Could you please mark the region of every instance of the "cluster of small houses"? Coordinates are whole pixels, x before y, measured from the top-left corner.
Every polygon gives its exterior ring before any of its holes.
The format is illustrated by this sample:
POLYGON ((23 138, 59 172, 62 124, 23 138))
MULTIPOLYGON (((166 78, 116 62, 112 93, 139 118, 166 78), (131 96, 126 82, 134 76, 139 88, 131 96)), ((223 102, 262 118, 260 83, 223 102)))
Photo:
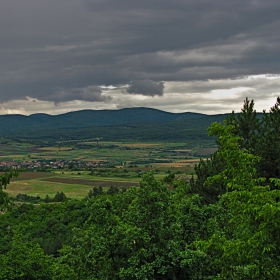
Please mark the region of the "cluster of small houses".
POLYGON ((34 160, 36 161, 1 161, 0 164, 0 168, 19 169, 49 169, 47 168, 56 169, 65 169, 86 168, 99 167, 103 167, 108 165, 108 162, 100 161, 83 161, 75 160, 67 161, 63 160, 49 161, 38 161, 34 160))

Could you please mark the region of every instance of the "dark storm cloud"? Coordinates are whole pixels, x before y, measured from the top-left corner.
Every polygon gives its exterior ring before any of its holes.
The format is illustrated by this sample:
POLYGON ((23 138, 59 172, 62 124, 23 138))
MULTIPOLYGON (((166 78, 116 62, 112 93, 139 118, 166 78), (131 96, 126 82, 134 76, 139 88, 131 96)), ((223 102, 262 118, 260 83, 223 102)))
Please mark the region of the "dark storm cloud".
POLYGON ((94 87, 90 87, 83 89, 78 89, 68 90, 66 91, 62 89, 59 89, 52 94, 46 97, 45 99, 44 97, 40 98, 42 100, 53 101, 56 105, 61 103, 64 102, 76 100, 80 100, 84 101, 95 102, 108 101, 112 99, 108 96, 103 96, 101 95, 102 91, 99 87, 96 87, 92 86, 94 87))
POLYGON ((127 89, 127 92, 131 94, 140 94, 148 96, 157 96, 155 95, 161 96, 163 95, 164 85, 164 83, 162 82, 158 82, 158 83, 148 79, 143 79, 145 80, 139 80, 131 81, 127 89))
POLYGON ((121 86, 129 84, 127 92, 153 96, 163 96, 163 81, 197 81, 211 79, 229 79, 247 75, 280 72, 280 54, 279 50, 280 36, 280 2, 273 0, 173 0, 143 0, 139 1, 121 0, 27 0, 23 1, 11 0, 0 0, 0 102, 5 102, 10 100, 31 98, 59 103, 72 100, 99 101, 107 101, 111 99, 102 95, 99 86, 105 85, 121 86))

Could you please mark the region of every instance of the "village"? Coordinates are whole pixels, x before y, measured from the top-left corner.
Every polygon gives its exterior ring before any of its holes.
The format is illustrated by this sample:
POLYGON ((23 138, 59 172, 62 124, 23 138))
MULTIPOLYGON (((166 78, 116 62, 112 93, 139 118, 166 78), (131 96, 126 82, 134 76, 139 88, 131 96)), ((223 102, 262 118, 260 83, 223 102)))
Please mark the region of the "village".
POLYGON ((35 160, 33 161, 29 160, 31 161, 1 161, 0 164, 0 169, 15 169, 28 170, 32 169, 34 170, 38 169, 42 170, 47 169, 77 169, 77 168, 81 169, 85 168, 102 167, 108 166, 109 162, 105 161, 91 161, 69 160, 71 161, 61 160, 49 161, 45 160, 43 161, 39 161, 35 160))

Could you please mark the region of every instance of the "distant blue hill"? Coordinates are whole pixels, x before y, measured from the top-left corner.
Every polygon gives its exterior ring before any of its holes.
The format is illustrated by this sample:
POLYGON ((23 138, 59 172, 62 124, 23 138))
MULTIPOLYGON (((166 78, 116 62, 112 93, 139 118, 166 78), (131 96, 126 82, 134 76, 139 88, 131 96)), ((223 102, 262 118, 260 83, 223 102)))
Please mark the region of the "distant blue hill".
POLYGON ((24 140, 33 141, 37 143, 68 140, 102 139, 102 141, 162 141, 185 142, 192 146, 214 144, 214 138, 209 138, 207 128, 214 122, 223 122, 229 114, 209 115, 189 112, 183 113, 170 113, 155 109, 139 107, 141 108, 129 108, 117 110, 86 110, 71 112, 59 115, 35 114, 29 116, 17 115, 4 115, 0 116, 0 122, 1 128, 0 137, 14 139, 18 141, 24 140))
POLYGON ((18 115, 4 115, 0 116, 0 124, 2 128, 2 133, 11 132, 26 132, 29 130, 40 129, 77 128, 95 126, 102 126, 123 125, 131 123, 148 122, 161 122, 174 121, 187 120, 201 117, 206 115, 198 113, 187 112, 185 113, 171 113, 149 108, 140 107, 138 108, 129 108, 117 110, 83 110, 57 115, 39 114, 35 114, 28 116, 18 115))

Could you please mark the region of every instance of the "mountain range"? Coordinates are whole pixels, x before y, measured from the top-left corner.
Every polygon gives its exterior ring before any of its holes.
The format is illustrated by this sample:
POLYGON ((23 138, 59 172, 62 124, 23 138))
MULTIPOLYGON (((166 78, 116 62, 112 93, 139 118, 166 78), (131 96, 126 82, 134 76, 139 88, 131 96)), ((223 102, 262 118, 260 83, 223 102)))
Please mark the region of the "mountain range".
POLYGON ((73 128, 77 127, 100 126, 116 125, 140 122, 162 122, 178 120, 185 120, 205 116, 204 114, 187 112, 188 113, 170 113, 155 109, 139 107, 140 108, 128 108, 117 110, 86 110, 76 111, 58 115, 38 114, 34 114, 29 116, 19 115, 4 115, 0 116, 0 124, 2 128, 13 127, 20 127, 21 129, 32 128, 43 128, 41 126, 53 128, 73 128))
POLYGON ((0 115, 1 134, 0 137, 41 138, 53 138, 70 139, 98 137, 109 140, 116 139, 126 139, 130 137, 135 137, 140 140, 151 139, 174 137, 176 133, 180 139, 180 133, 189 130, 196 135, 200 131, 202 134, 207 136, 206 128, 214 121, 221 121, 225 119, 228 114, 220 115, 209 115, 198 113, 189 112, 183 113, 172 113, 150 108, 138 107, 140 108, 129 108, 117 110, 82 110, 58 115, 38 114, 34 114, 29 116, 19 115, 0 115))

